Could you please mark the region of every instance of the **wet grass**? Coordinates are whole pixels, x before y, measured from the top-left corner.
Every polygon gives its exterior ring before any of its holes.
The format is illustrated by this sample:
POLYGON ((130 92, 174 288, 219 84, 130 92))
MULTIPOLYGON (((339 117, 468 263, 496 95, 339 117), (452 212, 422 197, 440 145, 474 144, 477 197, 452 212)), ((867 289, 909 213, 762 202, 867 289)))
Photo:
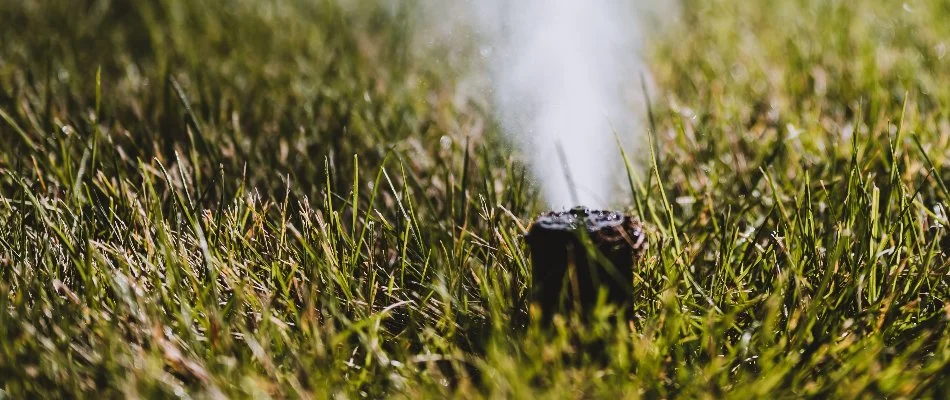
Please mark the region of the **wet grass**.
POLYGON ((343 6, 331 1, 76 1, 24 2, 0 0, 0 316, 0 398, 94 396, 117 397, 406 397, 459 395, 463 397, 946 397, 950 375, 948 225, 950 165, 950 8, 941 1, 885 2, 790 1, 780 5, 729 0, 686 1, 679 16, 651 40, 655 145, 633 155, 628 208, 650 224, 652 244, 633 281, 636 299, 629 324, 608 317, 609 306, 584 323, 568 315, 549 329, 516 326, 522 315, 538 315, 523 303, 531 271, 521 233, 542 206, 531 180, 493 123, 485 99, 460 97, 459 72, 449 58, 411 56, 413 13, 360 0, 343 6), (604 346, 610 358, 584 353, 585 342, 604 346))

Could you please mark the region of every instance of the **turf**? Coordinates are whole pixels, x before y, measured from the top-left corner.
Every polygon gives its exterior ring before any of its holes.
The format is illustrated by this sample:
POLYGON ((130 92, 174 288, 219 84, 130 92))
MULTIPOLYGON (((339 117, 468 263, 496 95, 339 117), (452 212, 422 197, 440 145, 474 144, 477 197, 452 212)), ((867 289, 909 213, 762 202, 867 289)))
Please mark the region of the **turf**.
POLYGON ((652 244, 634 277, 635 303, 629 323, 610 317, 607 305, 586 321, 568 314, 545 330, 524 300, 531 266, 520 234, 542 207, 535 184, 498 128, 485 99, 462 96, 466 63, 418 43, 415 12, 370 1, 92 1, 0 1, 0 366, 0 398, 58 397, 501 397, 524 398, 593 397, 903 397, 946 398, 950 389, 950 236, 947 231, 950 191, 950 7, 946 1, 792 1, 684 0, 676 16, 649 36, 652 124, 639 155, 631 153, 626 207, 648 223, 652 244), (609 358, 583 351, 592 343, 603 346, 609 358), (523 315, 536 318, 521 328, 523 315))

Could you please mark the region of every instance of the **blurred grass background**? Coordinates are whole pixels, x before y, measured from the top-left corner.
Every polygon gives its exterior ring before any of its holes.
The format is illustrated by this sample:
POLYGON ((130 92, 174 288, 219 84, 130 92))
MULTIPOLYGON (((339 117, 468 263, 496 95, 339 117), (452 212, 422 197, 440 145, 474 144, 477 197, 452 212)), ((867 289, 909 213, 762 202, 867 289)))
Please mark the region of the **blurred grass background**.
POLYGON ((950 147, 950 4, 940 0, 897 2, 686 0, 671 23, 650 37, 651 69, 659 88, 653 97, 657 157, 634 155, 629 208, 651 224, 654 245, 637 272, 632 323, 610 322, 608 306, 586 325, 567 315, 551 330, 516 326, 532 311, 523 303, 529 270, 520 233, 542 205, 517 155, 498 133, 485 100, 459 95, 462 70, 437 49, 419 50, 414 7, 369 1, 21 1, 0 0, 0 390, 1 397, 528 397, 947 397, 950 367, 947 211, 950 147), (586 342, 603 344, 612 356, 607 361, 581 352, 586 342))

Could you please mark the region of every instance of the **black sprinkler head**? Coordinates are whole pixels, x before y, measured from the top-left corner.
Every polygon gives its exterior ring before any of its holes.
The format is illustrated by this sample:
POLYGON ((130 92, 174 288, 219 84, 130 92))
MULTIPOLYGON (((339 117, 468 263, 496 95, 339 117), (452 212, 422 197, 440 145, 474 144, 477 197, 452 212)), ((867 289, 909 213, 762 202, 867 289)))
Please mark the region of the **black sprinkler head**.
POLYGON ((576 207, 566 211, 545 213, 539 216, 531 226, 526 238, 531 250, 533 265, 532 271, 531 300, 542 308, 542 321, 549 322, 555 313, 579 309, 583 314, 596 304, 599 291, 605 289, 608 302, 622 307, 629 304, 632 298, 633 268, 649 245, 640 220, 619 212, 589 209, 585 207, 576 207))

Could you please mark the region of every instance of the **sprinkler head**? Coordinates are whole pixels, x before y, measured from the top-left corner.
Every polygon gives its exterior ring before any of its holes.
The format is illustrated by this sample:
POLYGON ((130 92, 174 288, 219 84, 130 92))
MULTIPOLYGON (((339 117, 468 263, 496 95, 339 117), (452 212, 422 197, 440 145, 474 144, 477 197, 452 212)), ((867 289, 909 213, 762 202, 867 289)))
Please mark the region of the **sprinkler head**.
POLYGON ((606 290, 607 302, 623 307, 629 304, 633 296, 632 287, 634 265, 641 257, 648 244, 643 227, 637 219, 619 212, 589 209, 585 207, 576 207, 566 211, 544 213, 535 220, 526 237, 532 256, 533 266, 532 271, 531 300, 542 308, 542 321, 549 323, 554 314, 578 309, 584 314, 596 304, 600 289, 606 290))

